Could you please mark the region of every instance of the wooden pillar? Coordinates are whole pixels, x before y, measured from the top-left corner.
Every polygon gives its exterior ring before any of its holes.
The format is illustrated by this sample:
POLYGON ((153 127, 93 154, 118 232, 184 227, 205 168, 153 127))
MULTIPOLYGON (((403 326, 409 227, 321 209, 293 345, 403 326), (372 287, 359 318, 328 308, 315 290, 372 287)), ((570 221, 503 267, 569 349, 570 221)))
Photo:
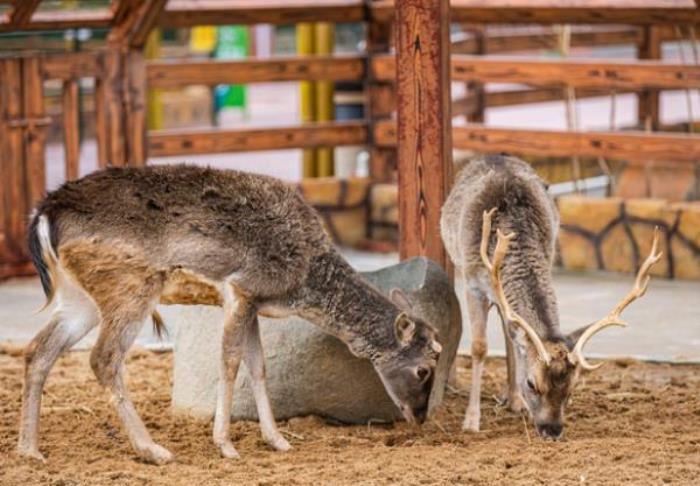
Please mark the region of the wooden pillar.
POLYGON ((3 241, 5 249, 1 259, 5 262, 20 261, 26 246, 24 238, 26 222, 25 220, 28 210, 25 194, 24 169, 23 130, 19 122, 22 118, 22 61, 18 58, 0 59, 0 129, 0 183, 2 202, 2 227, 4 235, 3 241))
MULTIPOLYGON (((465 116, 468 122, 477 123, 485 123, 486 94, 484 84, 477 81, 467 82, 467 96, 474 100, 474 110, 465 116)), ((485 26, 481 25, 470 28, 474 36, 475 42, 475 48, 473 53, 477 55, 486 55, 486 37, 485 26)))
POLYGON ((25 131, 23 139, 24 145, 27 208, 32 208, 44 196, 46 185, 46 171, 45 167, 46 139, 45 128, 50 124, 50 120, 46 116, 44 104, 42 58, 39 54, 23 59, 22 67, 23 81, 23 114, 25 131))
POLYGON ((124 106, 126 113, 126 119, 127 163, 132 166, 145 166, 147 158, 147 142, 146 107, 147 103, 146 94, 146 66, 143 51, 132 49, 124 56, 124 84, 126 88, 124 106))
MULTIPOLYGON (((369 132, 374 133, 374 125, 379 121, 390 117, 395 107, 395 88, 393 84, 376 80, 373 72, 368 68, 366 114, 369 121, 369 132)), ((369 148, 370 158, 369 165, 370 178, 376 182, 384 182, 392 179, 396 166, 396 148, 379 147, 373 144, 369 148)), ((372 66, 372 58, 377 55, 387 54, 390 50, 391 38, 391 24, 378 22, 371 17, 368 26, 367 47, 368 65, 372 66)))
MULTIPOLYGON (((645 89, 640 92, 638 96, 638 123, 642 129, 649 129, 655 131, 659 130, 660 124, 660 91, 656 89, 645 89)), ((659 28, 655 26, 644 26, 642 29, 642 41, 638 47, 638 59, 662 59, 662 46, 660 32, 659 28)))
POLYGON ((78 80, 74 78, 64 81, 62 92, 62 112, 63 136, 65 159, 65 172, 67 180, 73 180, 78 178, 79 174, 80 131, 79 104, 79 87, 78 80))
POLYGON ((436 261, 451 273, 451 267, 440 237, 439 222, 441 207, 448 193, 452 177, 449 47, 449 0, 396 0, 397 76, 398 160, 400 223, 400 254, 402 259, 423 255, 436 261))

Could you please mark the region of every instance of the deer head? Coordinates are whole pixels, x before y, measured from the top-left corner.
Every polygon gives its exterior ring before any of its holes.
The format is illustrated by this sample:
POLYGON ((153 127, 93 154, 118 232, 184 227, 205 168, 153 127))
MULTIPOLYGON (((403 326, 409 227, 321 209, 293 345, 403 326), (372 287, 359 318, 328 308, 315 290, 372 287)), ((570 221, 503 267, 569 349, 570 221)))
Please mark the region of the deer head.
POLYGON ((620 316, 627 306, 645 293, 650 279, 649 270, 661 257, 663 253, 657 252, 659 231, 655 229, 651 252, 638 271, 633 289, 626 295, 610 313, 603 318, 566 336, 542 339, 535 329, 512 309, 503 288, 500 272, 510 242, 517 236, 513 233, 505 234, 497 229, 497 241, 492 261, 488 256, 488 246, 491 228, 491 219, 496 207, 483 213, 482 239, 480 250, 482 261, 489 271, 497 306, 501 316, 515 344, 516 376, 523 404, 532 418, 539 435, 546 438, 559 439, 564 433, 564 410, 581 370, 594 370, 603 364, 592 365, 583 357, 583 348, 596 333, 610 326, 627 326, 620 316))
POLYGON ((428 406, 436 367, 442 347, 438 341, 437 332, 434 328, 422 320, 411 315, 413 310, 410 300, 400 289, 394 288, 390 293, 390 298, 401 311, 394 321, 395 344, 389 352, 383 354, 380 360, 374 360, 374 365, 388 393, 407 421, 422 423, 427 418, 428 406))

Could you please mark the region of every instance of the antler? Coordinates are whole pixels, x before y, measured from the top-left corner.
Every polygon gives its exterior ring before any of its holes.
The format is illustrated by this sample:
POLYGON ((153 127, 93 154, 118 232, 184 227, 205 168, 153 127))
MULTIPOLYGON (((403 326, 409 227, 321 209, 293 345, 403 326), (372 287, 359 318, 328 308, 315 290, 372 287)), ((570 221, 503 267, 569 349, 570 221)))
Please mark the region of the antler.
POLYGON ((491 223, 492 215, 498 209, 494 207, 490 210, 483 213, 482 236, 480 251, 481 257, 484 264, 490 272, 492 286, 496 296, 501 313, 507 323, 512 323, 520 327, 525 332, 532 343, 535 347, 541 359, 549 366, 551 358, 539 336, 529 324, 510 307, 503 288, 500 277, 500 273, 501 265, 507 252, 510 242, 516 235, 512 232, 507 235, 503 234, 500 229, 497 229, 497 242, 492 261, 489 260, 488 253, 488 247, 491 230, 491 223))
POLYGON ((602 319, 589 326, 582 334, 579 338, 574 348, 569 354, 569 361, 573 364, 580 364, 585 370, 595 370, 603 364, 592 365, 583 357, 582 350, 589 339, 598 332, 607 327, 612 326, 618 326, 625 327, 629 324, 621 319, 620 315, 625 308, 632 302, 645 294, 650 279, 649 272, 651 268, 662 257, 662 252, 657 252, 659 233, 659 229, 657 226, 654 231, 654 235, 652 247, 650 253, 640 268, 637 275, 633 289, 618 303, 614 310, 602 319))

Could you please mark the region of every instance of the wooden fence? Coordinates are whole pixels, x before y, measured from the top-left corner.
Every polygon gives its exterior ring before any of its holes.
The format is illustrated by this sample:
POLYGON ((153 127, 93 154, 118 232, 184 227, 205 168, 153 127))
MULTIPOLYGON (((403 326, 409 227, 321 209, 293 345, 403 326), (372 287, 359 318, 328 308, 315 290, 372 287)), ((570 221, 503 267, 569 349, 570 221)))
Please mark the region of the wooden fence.
POLYGON ((577 98, 636 92, 640 99, 639 126, 659 128, 659 92, 664 89, 700 89, 700 66, 661 62, 661 42, 678 39, 678 30, 700 27, 700 10, 693 0, 594 0, 571 7, 557 0, 533 0, 529 3, 500 0, 454 0, 448 12, 445 0, 426 0, 424 12, 416 10, 416 1, 402 0, 396 12, 392 1, 328 0, 216 1, 174 0, 114 1, 111 8, 74 12, 38 11, 36 1, 20 2, 0 19, 0 32, 65 29, 82 27, 111 28, 104 47, 96 51, 58 54, 28 53, 0 59, 0 126, 2 177, 0 236, 0 277, 29 272, 24 241, 26 216, 44 190, 45 115, 42 86, 45 79, 59 79, 62 83, 63 122, 67 177, 72 179, 80 172, 78 85, 79 78, 94 77, 99 167, 146 164, 146 157, 367 144, 371 155, 371 176, 378 181, 391 179, 398 163, 401 193, 403 255, 424 253, 446 263, 436 231, 439 209, 450 182, 449 154, 452 147, 483 152, 506 152, 542 156, 588 156, 623 159, 638 163, 661 159, 680 164, 697 164, 700 159, 700 138, 693 135, 631 131, 609 133, 492 128, 481 124, 486 108, 564 99, 566 90, 574 90, 577 98), (310 123, 284 127, 246 129, 146 130, 145 103, 147 89, 297 80, 363 81, 367 92, 366 119, 349 122, 310 123), (151 28, 239 24, 319 22, 365 22, 367 26, 367 53, 353 56, 313 56, 234 61, 199 60, 145 61, 142 47, 151 28), (448 39, 447 20, 465 24, 596 24, 593 29, 572 31, 571 46, 636 44, 640 61, 556 60, 492 57, 487 55, 554 47, 559 40, 551 31, 519 33, 501 29, 492 34, 479 29, 448 39), (417 154, 403 142, 403 156, 396 158, 396 140, 414 140, 419 125, 422 136, 439 145, 433 152, 417 154), (524 84, 530 88, 489 94, 482 87, 491 81, 524 84), (449 97, 449 79, 470 85, 468 95, 442 106, 449 97), (424 83, 434 103, 416 111, 418 94, 411 89, 411 82, 424 83), (464 115, 471 123, 450 130, 449 118, 464 115), (397 86, 396 60, 402 67, 397 86), (417 26, 415 19, 430 20, 417 26))

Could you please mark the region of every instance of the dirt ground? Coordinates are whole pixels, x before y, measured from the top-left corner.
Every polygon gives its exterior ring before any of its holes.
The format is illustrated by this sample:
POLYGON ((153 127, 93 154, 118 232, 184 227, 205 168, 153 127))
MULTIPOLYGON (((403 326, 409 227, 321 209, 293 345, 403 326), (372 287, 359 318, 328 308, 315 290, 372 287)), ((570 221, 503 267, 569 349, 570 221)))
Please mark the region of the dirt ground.
POLYGON ((165 484, 169 485, 278 484, 608 484, 698 484, 700 473, 700 367, 617 361, 585 377, 577 390, 569 408, 565 442, 541 441, 524 419, 499 408, 492 397, 499 391, 504 378, 503 360, 490 360, 485 375, 481 434, 461 432, 469 374, 467 359, 459 369, 459 388, 448 393, 446 404, 420 431, 402 423, 391 426, 340 426, 316 417, 293 419, 279 425, 295 449, 287 453, 272 452, 261 440, 257 423, 239 422, 232 425, 232 437, 243 459, 236 461, 220 459, 211 439, 211 424, 170 416, 171 354, 135 350, 127 361, 133 400, 156 440, 176 454, 177 462, 160 468, 137 461, 106 397, 91 374, 87 352, 72 352, 60 359, 50 376, 43 399, 40 447, 47 457, 46 465, 18 457, 15 451, 21 388, 22 358, 0 353, 0 485, 70 485, 165 484))

